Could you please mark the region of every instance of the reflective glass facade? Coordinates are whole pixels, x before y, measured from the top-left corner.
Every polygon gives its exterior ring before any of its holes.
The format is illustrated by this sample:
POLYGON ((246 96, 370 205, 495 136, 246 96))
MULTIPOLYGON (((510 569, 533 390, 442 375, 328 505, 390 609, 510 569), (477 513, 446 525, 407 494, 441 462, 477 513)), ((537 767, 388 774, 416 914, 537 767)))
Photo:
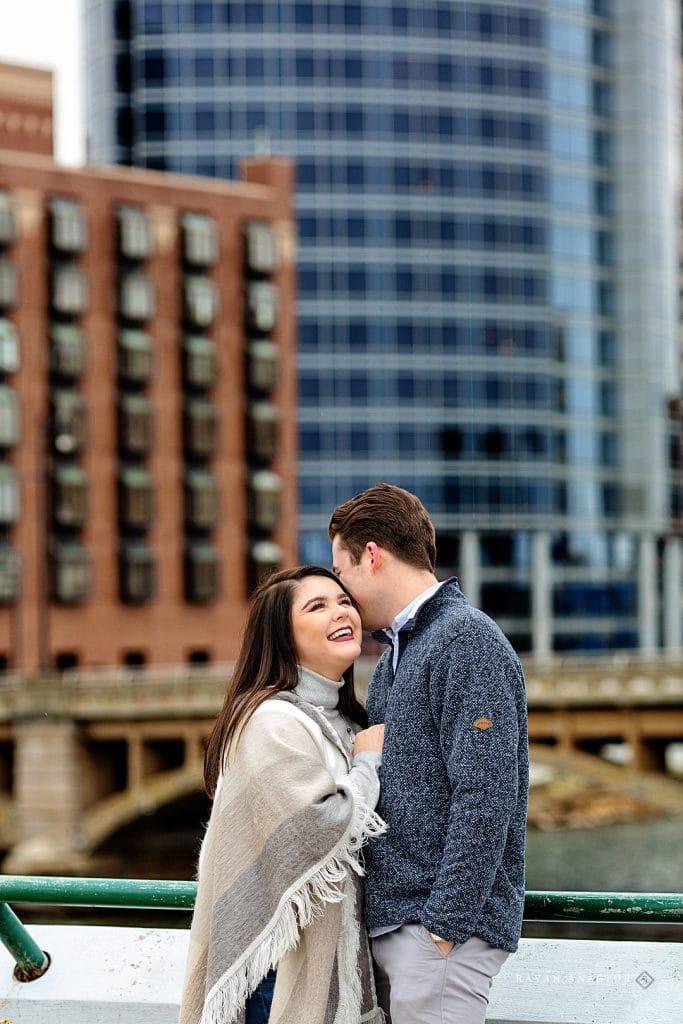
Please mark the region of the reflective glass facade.
POLYGON ((638 570, 641 535, 668 535, 671 485, 667 459, 667 396, 677 392, 675 279, 663 272, 675 251, 675 172, 663 178, 654 165, 675 169, 678 24, 675 0, 645 6, 634 0, 528 0, 524 2, 326 2, 205 2, 89 2, 87 7, 91 157, 182 172, 232 177, 241 156, 261 152, 288 153, 297 162, 301 557, 327 563, 326 525, 333 506, 370 484, 385 478, 417 492, 435 517, 444 572, 470 564, 473 595, 507 627, 520 649, 543 648, 540 617, 551 617, 550 648, 566 650, 636 646, 646 634, 638 570), (543 600, 533 593, 536 557, 548 570, 550 582, 543 600), (649 177, 661 203, 654 213, 644 190, 649 177))

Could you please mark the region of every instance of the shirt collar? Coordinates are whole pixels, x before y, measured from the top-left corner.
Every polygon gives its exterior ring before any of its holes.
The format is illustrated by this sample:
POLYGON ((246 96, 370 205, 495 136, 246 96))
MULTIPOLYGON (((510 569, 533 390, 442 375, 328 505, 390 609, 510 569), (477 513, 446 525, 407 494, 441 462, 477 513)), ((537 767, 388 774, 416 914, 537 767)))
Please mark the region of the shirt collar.
POLYGON ((415 598, 397 614, 391 624, 385 631, 388 637, 394 641, 400 631, 405 624, 416 616, 422 605, 432 597, 439 589, 445 581, 438 581, 436 583, 424 591, 415 598))

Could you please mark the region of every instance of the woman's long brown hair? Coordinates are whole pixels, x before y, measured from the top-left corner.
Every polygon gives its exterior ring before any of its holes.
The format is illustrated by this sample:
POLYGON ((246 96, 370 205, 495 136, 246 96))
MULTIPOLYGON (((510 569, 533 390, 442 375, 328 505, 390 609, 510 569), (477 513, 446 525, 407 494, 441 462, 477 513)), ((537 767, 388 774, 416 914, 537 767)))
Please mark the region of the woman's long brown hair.
MULTIPOLYGON (((275 693, 294 690, 298 683, 298 656, 294 640, 291 613, 296 584, 307 577, 318 576, 332 579, 354 601, 352 597, 336 576, 326 568, 309 565, 274 573, 261 584, 254 595, 245 628, 241 647, 222 707, 209 738, 204 759, 204 786, 209 797, 213 798, 228 749, 257 707, 275 693)), ((367 714, 355 696, 352 665, 343 674, 344 683, 340 690, 338 704, 340 713, 363 727, 367 726, 367 714)))

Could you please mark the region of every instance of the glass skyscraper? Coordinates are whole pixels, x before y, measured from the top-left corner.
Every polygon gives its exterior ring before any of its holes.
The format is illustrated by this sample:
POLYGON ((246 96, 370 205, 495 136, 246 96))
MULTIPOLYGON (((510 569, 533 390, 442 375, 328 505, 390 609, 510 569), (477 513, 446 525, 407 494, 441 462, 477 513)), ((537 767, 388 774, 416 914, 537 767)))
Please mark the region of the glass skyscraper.
POLYGON ((458 570, 468 595, 501 623, 521 651, 568 651, 681 645, 681 549, 672 524, 678 498, 672 463, 676 428, 670 409, 679 391, 677 241, 679 0, 532 0, 509 2, 351 0, 210 2, 86 0, 89 158, 231 178, 241 156, 267 152, 290 154, 297 163, 299 302, 300 550, 304 560, 329 562, 326 522, 334 505, 380 479, 415 490, 431 511, 437 527, 442 571, 458 570))

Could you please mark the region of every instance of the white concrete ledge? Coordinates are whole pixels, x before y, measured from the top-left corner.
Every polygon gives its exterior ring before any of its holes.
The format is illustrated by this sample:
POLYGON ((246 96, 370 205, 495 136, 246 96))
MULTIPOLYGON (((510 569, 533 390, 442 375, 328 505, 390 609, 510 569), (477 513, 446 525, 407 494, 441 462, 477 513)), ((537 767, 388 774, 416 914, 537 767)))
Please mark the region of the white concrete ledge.
MULTIPOLYGON (((26 985, 12 980, 13 962, 4 948, 0 948, 0 1021, 23 1024, 177 1024, 188 936, 187 930, 48 925, 30 927, 31 934, 52 957, 52 965, 43 977, 26 985)), ((518 953, 509 958, 494 984, 487 1024, 682 1024, 683 1017, 683 944, 650 942, 522 939, 518 953)))

